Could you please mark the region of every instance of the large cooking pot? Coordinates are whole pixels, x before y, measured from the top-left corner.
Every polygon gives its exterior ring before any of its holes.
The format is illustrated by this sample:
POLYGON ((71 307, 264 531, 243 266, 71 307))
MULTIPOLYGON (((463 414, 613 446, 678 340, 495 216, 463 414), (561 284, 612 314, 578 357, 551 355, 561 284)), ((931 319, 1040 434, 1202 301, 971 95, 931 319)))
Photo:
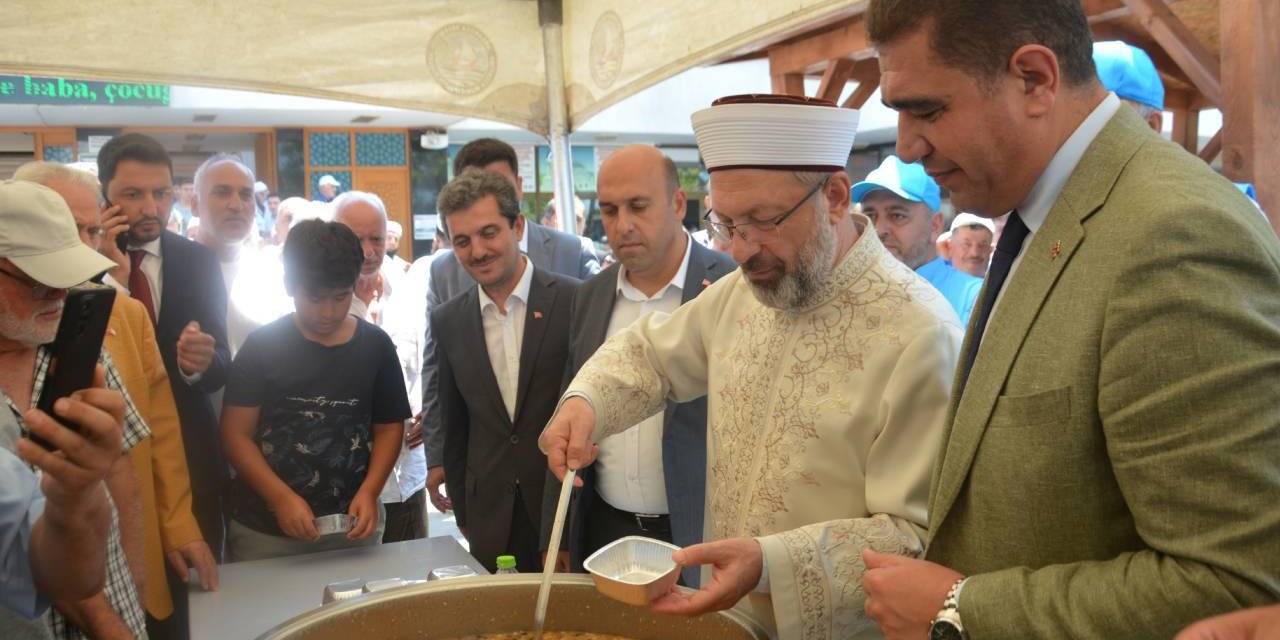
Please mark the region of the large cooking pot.
MULTIPOLYGON (((260 636, 259 640, 368 640, 447 639, 471 634, 531 630, 541 574, 522 574, 467 577, 404 587, 336 602, 295 617, 260 636)), ((547 630, 584 631, 618 635, 639 640, 766 640, 770 637, 761 625, 742 612, 731 610, 694 618, 654 615, 647 607, 628 606, 599 594, 588 576, 562 574, 555 576, 547 616, 547 630)))

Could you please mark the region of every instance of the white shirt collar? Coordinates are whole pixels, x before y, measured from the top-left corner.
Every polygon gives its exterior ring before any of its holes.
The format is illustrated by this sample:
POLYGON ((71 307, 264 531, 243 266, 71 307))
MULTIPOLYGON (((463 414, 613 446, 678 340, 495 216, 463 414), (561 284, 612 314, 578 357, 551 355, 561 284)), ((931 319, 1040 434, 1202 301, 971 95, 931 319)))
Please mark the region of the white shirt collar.
POLYGON ((129 243, 127 247, 128 250, 141 250, 150 255, 160 257, 161 253, 160 248, 161 243, 159 236, 151 241, 140 245, 129 243))
MULTIPOLYGON (((524 269, 515 289, 509 294, 508 299, 515 298, 519 300, 522 304, 527 305, 531 284, 532 273, 534 269, 532 262, 523 253, 520 257, 523 262, 524 269)), ((479 295, 480 308, 483 314, 485 309, 491 305, 496 309, 497 305, 489 296, 485 291, 483 287, 477 284, 479 295)), ((503 305, 509 312, 510 310, 510 305, 503 305)))
POLYGON ((668 284, 658 291, 651 297, 645 294, 629 282, 626 277, 627 269, 621 262, 617 278, 616 292, 635 302, 644 302, 648 300, 661 298, 672 286, 683 293, 683 286, 685 282, 689 265, 693 240, 685 230, 686 246, 680 267, 668 284))
POLYGON ((1058 150, 1025 199, 1017 208, 1019 215, 1030 231, 1034 234, 1044 222, 1062 190, 1088 148, 1121 106, 1121 102, 1114 92, 1110 94, 1097 106, 1058 150))

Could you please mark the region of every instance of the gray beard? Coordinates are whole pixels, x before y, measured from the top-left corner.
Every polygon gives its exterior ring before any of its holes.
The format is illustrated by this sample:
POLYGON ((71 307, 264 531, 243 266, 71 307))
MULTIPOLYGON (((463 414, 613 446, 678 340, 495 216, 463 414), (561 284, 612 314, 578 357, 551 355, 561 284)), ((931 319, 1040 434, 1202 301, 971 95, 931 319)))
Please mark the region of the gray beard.
POLYGON ((776 284, 763 285, 748 281, 752 293, 762 305, 781 310, 793 310, 805 308, 815 297, 833 270, 837 249, 837 239, 835 231, 826 221, 825 212, 816 213, 815 225, 805 244, 798 253, 794 272, 787 272, 776 284))

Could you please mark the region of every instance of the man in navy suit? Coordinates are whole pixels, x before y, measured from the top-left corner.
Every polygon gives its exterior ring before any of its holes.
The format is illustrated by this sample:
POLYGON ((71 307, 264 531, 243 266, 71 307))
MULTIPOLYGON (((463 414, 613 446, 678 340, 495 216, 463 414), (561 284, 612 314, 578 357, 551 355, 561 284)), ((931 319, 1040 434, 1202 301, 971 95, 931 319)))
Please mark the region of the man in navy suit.
MULTIPOLYGON (((526 220, 517 238, 519 251, 525 254, 536 268, 585 281, 600 271, 598 256, 586 247, 579 237, 526 220)), ((436 402, 437 386, 432 329, 428 321, 425 337, 422 374, 423 400, 423 430, 428 471, 427 484, 428 495, 435 507, 442 512, 450 508, 450 500, 442 496, 439 489, 446 479, 443 461, 443 434, 436 402)), ((481 138, 468 143, 455 156, 453 168, 455 176, 460 176, 467 168, 477 168, 499 174, 513 185, 518 203, 523 191, 523 182, 518 173, 518 160, 514 149, 507 143, 491 138, 481 138)), ((445 252, 431 263, 427 299, 427 313, 475 285, 475 280, 461 264, 455 252, 445 252)))
MULTIPOLYGON (((649 311, 671 312, 737 267, 731 258, 694 242, 682 225, 687 197, 679 185, 675 163, 650 145, 630 145, 612 154, 600 168, 597 185, 601 216, 609 242, 619 261, 580 287, 572 309, 570 353, 565 382, 569 381, 607 338, 649 311)), ((618 435, 601 440, 597 462, 579 472, 585 483, 570 511, 567 539, 568 565, 580 572, 584 559, 606 544, 629 535, 647 536, 686 546, 702 541, 706 454, 706 399, 702 398, 684 403, 668 403, 666 408, 618 435)), ((557 492, 544 491, 542 546, 547 546, 557 492)), ((698 570, 690 566, 682 572, 685 585, 698 585, 698 570)), ((562 552, 559 567, 568 569, 562 552)))
POLYGON ((210 395, 223 387, 227 378, 230 356, 226 334, 227 298, 218 261, 212 250, 166 230, 174 199, 171 159, 161 145, 152 138, 132 132, 112 139, 101 150, 98 157, 99 176, 109 207, 104 213, 105 227, 115 233, 109 235, 106 250, 118 265, 109 273, 108 282, 145 304, 156 327, 156 336, 178 410, 192 488, 192 506, 203 536, 220 562, 224 532, 222 493, 227 473, 219 442, 218 427, 210 395))

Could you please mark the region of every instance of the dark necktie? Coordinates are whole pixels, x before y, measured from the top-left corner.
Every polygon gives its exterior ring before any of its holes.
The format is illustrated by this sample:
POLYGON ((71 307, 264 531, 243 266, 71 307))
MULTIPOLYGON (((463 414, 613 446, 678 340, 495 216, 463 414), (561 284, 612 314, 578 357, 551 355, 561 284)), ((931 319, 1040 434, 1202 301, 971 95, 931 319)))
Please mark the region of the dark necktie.
POLYGON ((157 321, 151 286, 146 276, 141 269, 141 263, 147 252, 132 248, 129 252, 131 267, 128 284, 130 295, 141 302, 145 307, 154 326, 157 321))
POLYGON ((1012 265, 1030 231, 1016 210, 1010 214, 996 247, 988 273, 986 287, 981 303, 980 315, 972 329, 974 333, 970 341, 970 348, 965 356, 961 389, 962 393, 967 381, 981 342, 994 304, 1009 274, 1012 265))

